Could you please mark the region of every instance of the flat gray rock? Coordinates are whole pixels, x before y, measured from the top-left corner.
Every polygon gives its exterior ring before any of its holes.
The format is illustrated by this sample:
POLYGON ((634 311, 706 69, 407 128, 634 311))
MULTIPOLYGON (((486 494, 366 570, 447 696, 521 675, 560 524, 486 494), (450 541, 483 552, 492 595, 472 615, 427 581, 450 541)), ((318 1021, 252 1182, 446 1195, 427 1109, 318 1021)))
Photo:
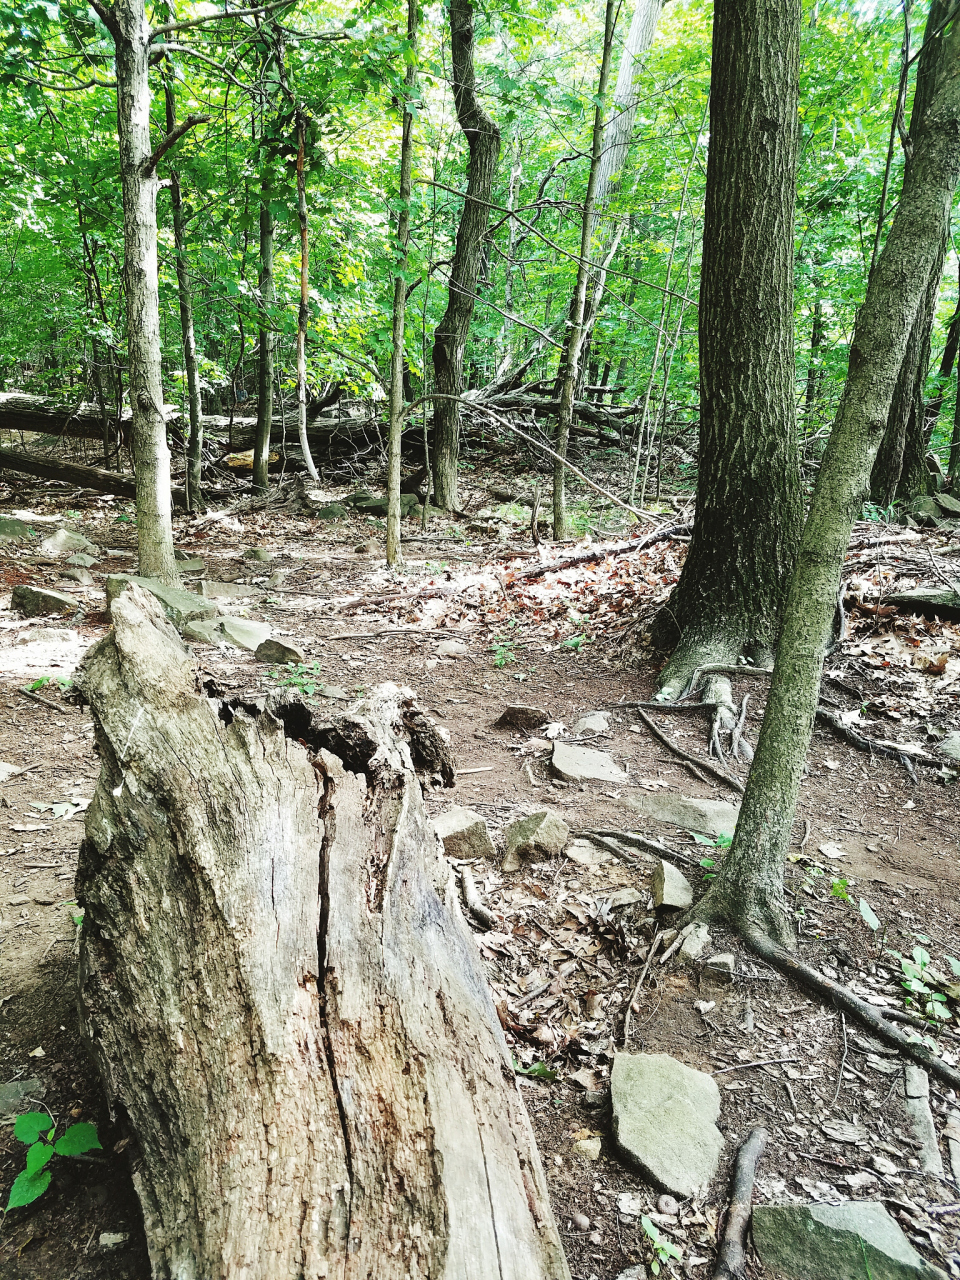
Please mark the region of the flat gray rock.
POLYGON ((656 1187, 680 1198, 704 1193, 715 1174, 725 1141, 715 1124, 720 1112, 720 1092, 713 1078, 664 1054, 618 1054, 614 1060, 611 1077, 614 1139, 621 1152, 656 1187))
POLYGON ((5 516, 0 516, 0 542, 14 541, 29 537, 34 533, 31 527, 22 521, 13 517, 5 516))
POLYGON ((462 806, 454 806, 433 819, 434 829, 441 840, 446 854, 458 858, 491 858, 495 856, 495 851, 485 819, 476 812, 462 806))
POLYGON ((246 619, 229 617, 221 619, 220 629, 225 638, 231 643, 255 653, 261 645, 270 638, 270 627, 266 624, 246 619))
POLYGON ((266 663, 286 664, 290 663, 301 664, 306 661, 306 655, 300 648, 288 641, 283 641, 269 637, 256 648, 255 655, 258 661, 266 663))
POLYGON ((26 1110, 35 1109, 25 1104, 25 1099, 41 1098, 45 1095, 46 1087, 40 1079, 32 1078, 14 1080, 8 1083, 0 1083, 0 1116, 16 1115, 26 1110))
POLYGON ((559 815, 549 810, 542 810, 515 821, 506 828, 506 855, 502 864, 502 871, 514 871, 519 869, 521 857, 528 856, 549 857, 558 855, 564 848, 569 837, 569 827, 559 815))
POLYGON ((182 634, 185 639, 201 643, 214 644, 223 639, 222 635, 219 630, 219 622, 215 619, 198 619, 188 622, 182 629, 182 634))
POLYGON ((512 728, 522 730, 533 730, 550 721, 550 714, 540 708, 523 704, 513 704, 506 707, 494 725, 495 728, 512 728))
POLYGON ((207 599, 226 598, 232 598, 237 599, 249 597, 260 593, 258 588, 252 585, 229 582, 212 581, 203 579, 199 584, 201 594, 207 599))
POLYGON ((74 597, 52 589, 35 587, 27 584, 17 584, 12 590, 11 607, 25 617, 38 617, 52 614, 65 615, 76 613, 80 602, 74 597))
POLYGON ((107 610, 130 582, 135 583, 152 595, 158 600, 165 614, 178 630, 182 631, 188 622, 216 616, 217 610, 214 604, 194 593, 168 586, 156 580, 124 574, 109 575, 106 580, 107 610))
POLYGON ((939 743, 936 748, 937 752, 946 758, 960 763, 960 731, 953 731, 945 736, 939 743))
POLYGON ((672 864, 661 859, 655 864, 652 876, 651 889, 655 907, 661 908, 685 910, 692 906, 693 900, 692 888, 684 875, 672 864))
POLYGON ((944 1272, 926 1262, 908 1241, 900 1227, 881 1204, 869 1201, 849 1201, 839 1205, 813 1204, 799 1205, 758 1205, 753 1209, 752 1228, 754 1241, 763 1263, 773 1274, 797 1280, 874 1280, 945 1280, 944 1272))
POLYGON ((611 783, 622 783, 628 780, 627 775, 615 762, 608 753, 600 752, 586 747, 566 744, 558 740, 554 742, 551 763, 554 772, 562 779, 569 782, 597 781, 611 783))
POLYGON ((95 579, 88 569, 83 567, 72 567, 62 571, 62 578, 71 580, 83 586, 91 586, 95 584, 95 579))
POLYGON ((64 528, 61 528, 43 540, 40 544, 38 550, 41 555, 57 558, 81 551, 90 554, 97 554, 99 549, 83 535, 64 528))
POLYGON ((699 960, 712 942, 708 927, 704 924, 698 922, 693 925, 680 948, 678 956, 681 961, 688 962, 699 960))
POLYGON ((629 798, 626 802, 634 809, 652 819, 716 838, 722 835, 732 836, 739 812, 739 808, 724 801, 689 798, 669 793, 657 792, 629 798))
POLYGON ((582 735, 596 733, 605 733, 609 731, 610 717, 610 712, 594 711, 580 718, 574 725, 571 731, 573 735, 582 735))
POLYGON ((66 564, 73 566, 88 569, 97 563, 97 559, 92 555, 82 552, 78 552, 67 557, 66 564))
POLYGON ((181 573, 191 574, 202 573, 205 568, 205 561, 201 558, 193 558, 187 557, 178 561, 178 566, 181 573))
POLYGON ((244 558, 247 559, 265 563, 272 561, 273 557, 272 553, 263 548, 246 548, 243 553, 244 558))

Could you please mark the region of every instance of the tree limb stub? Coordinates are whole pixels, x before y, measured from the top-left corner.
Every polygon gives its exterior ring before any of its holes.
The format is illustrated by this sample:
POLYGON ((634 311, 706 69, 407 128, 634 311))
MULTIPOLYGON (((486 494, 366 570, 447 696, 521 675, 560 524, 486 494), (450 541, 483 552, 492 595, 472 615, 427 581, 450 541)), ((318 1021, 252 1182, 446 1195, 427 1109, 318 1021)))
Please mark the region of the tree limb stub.
POLYGON ((476 947, 460 913, 456 886, 427 823, 416 766, 449 777, 453 766, 440 735, 406 690, 383 684, 354 709, 323 719, 292 691, 247 705, 217 702, 198 688, 191 658, 151 597, 131 585, 113 605, 114 630, 89 650, 78 678, 94 717, 103 770, 88 817, 77 882, 85 912, 79 994, 82 1026, 98 1061, 112 1110, 127 1119, 136 1142, 135 1171, 155 1280, 361 1279, 570 1280, 538 1154, 476 947))
POLYGON ((758 1162, 765 1148, 768 1136, 766 1129, 762 1127, 754 1127, 738 1151, 733 1174, 730 1209, 716 1267, 713 1274, 713 1280, 741 1280, 745 1272, 746 1257, 744 1243, 752 1211, 752 1196, 758 1162))

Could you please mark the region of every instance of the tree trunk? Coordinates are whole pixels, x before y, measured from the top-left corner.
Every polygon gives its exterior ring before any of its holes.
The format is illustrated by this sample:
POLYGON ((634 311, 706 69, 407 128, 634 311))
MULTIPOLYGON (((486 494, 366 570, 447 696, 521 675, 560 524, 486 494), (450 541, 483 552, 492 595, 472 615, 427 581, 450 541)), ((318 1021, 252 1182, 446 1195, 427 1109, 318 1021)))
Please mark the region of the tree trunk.
POLYGON ((274 365, 274 341, 271 312, 275 297, 274 269, 273 265, 275 230, 273 215, 270 208, 270 194, 265 161, 261 185, 261 197, 259 217, 259 244, 260 262, 258 311, 261 322, 258 335, 258 403, 253 466, 253 487, 255 492, 266 492, 268 487, 268 464, 272 428, 274 365))
MULTIPOLYGON (((100 492, 131 498, 136 498, 136 483, 134 477, 103 469, 91 467, 55 458, 36 456, 0 448, 0 470, 6 469, 47 479, 63 481, 100 492)), ((186 508, 186 490, 176 487, 171 490, 172 500, 177 507, 186 508)))
POLYGON ((88 652, 79 678, 93 714, 103 771, 87 819, 78 873, 78 897, 84 906, 79 992, 82 1026, 100 1066, 111 1108, 129 1123, 137 1192, 141 1200, 154 1280, 363 1280, 569 1280, 541 1164, 475 944, 461 916, 455 884, 426 816, 414 765, 453 777, 445 745, 408 690, 382 685, 351 713, 317 714, 293 692, 264 705, 216 702, 197 689, 192 660, 152 599, 133 585, 113 604, 114 630, 88 652))
MULTIPOLYGON (((813 423, 813 417, 819 398, 824 376, 821 353, 826 333, 822 299, 817 297, 813 307, 804 410, 804 425, 809 433, 813 423)), ((821 282, 815 279, 814 284, 817 289, 821 288, 821 282)))
POLYGON ((762 932, 784 946, 792 946, 792 929, 783 893, 783 868, 816 710, 826 643, 831 631, 841 571, 852 528, 860 512, 908 343, 949 229, 953 193, 960 175, 960 24, 953 24, 945 36, 941 80, 932 106, 926 115, 887 240, 873 270, 851 343, 847 381, 816 484, 785 607, 779 651, 763 723, 732 846, 716 878, 694 913, 701 919, 723 918, 746 934, 762 932))
POLYGON ((109 8, 99 0, 94 6, 114 38, 117 90, 117 112, 124 234, 124 279, 128 349, 128 382, 132 421, 132 444, 137 482, 137 521, 139 573, 172 584, 178 582, 171 521, 170 462, 162 405, 157 248, 156 196, 158 188, 156 165, 151 163, 149 62, 151 29, 146 16, 144 0, 118 0, 109 8))
POLYGON ((301 449, 306 467, 312 481, 319 484, 320 478, 312 458, 307 432, 307 393, 306 338, 309 314, 309 258, 308 215, 305 185, 305 144, 306 122, 301 109, 297 114, 297 148, 296 171, 297 204, 300 239, 300 297, 297 330, 297 380, 298 430, 301 449))
POLYGON ((552 505, 553 537, 559 541, 567 535, 565 480, 565 463, 586 329, 585 321, 594 221, 595 198, 604 140, 604 108, 618 4, 616 0, 606 0, 604 37, 592 135, 591 161, 582 215, 580 250, 575 288, 569 316, 561 362, 563 371, 559 394, 559 412, 554 447, 556 455, 553 473, 552 505))
POLYGON ((675 698, 695 667, 769 653, 775 642, 780 612, 799 537, 801 501, 795 418, 793 292, 795 178, 798 132, 798 78, 801 7, 798 0, 774 6, 762 0, 716 0, 714 18, 710 129, 699 318, 701 404, 696 513, 693 537, 678 585, 654 625, 654 641, 663 648, 677 647, 661 678, 660 697, 675 698))
MULTIPOLYGON (((171 209, 175 244, 176 270, 189 411, 185 485, 188 510, 195 511, 202 505, 201 476, 203 433, 200 380, 197 357, 191 285, 186 258, 186 237, 184 212, 178 171, 171 166, 170 176, 171 209)), ((172 84, 168 78, 165 87, 166 124, 168 134, 172 134, 176 126, 176 105, 172 84)))
MULTIPOLYGON (((447 310, 436 328, 432 353, 436 392, 443 396, 459 397, 463 388, 464 355, 474 308, 484 239, 489 221, 489 205, 500 146, 500 131, 481 106, 477 95, 474 62, 473 0, 450 0, 450 23, 453 94, 458 123, 469 147, 468 180, 450 273, 447 310)), ((459 452, 460 407, 457 400, 439 399, 435 402, 433 455, 434 501, 446 511, 457 508, 457 468, 459 452)))
POLYGON ((404 97, 401 104, 402 116, 398 214, 396 231, 397 245, 394 283, 392 345, 389 414, 387 496, 386 560, 392 566, 402 566, 400 520, 402 415, 404 400, 406 277, 410 235, 410 204, 412 192, 413 132, 413 98, 416 82, 418 0, 408 0, 407 61, 404 83, 404 97))

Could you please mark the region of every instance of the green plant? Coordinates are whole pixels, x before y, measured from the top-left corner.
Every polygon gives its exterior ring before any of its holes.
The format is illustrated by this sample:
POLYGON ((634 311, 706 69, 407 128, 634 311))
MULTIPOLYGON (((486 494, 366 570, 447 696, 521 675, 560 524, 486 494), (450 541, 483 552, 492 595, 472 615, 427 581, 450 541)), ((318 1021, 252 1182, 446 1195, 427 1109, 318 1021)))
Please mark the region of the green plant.
POLYGON ((560 647, 567 647, 578 653, 586 644, 591 643, 591 638, 582 633, 580 633, 563 640, 560 647))
POLYGON ((833 880, 831 884, 831 896, 835 897, 844 901, 850 901, 850 897, 847 891, 849 884, 847 879, 843 878, 833 880))
POLYGON ((907 958, 895 951, 889 952, 899 960, 903 974, 902 986, 909 993, 904 1002, 909 1006, 918 1002, 926 1017, 943 1021, 948 1020, 951 1016, 947 1004, 947 996, 929 986, 927 979, 927 971, 930 966, 930 956, 921 946, 913 947, 912 958, 907 958), (917 1002, 912 997, 919 997, 917 1002))
POLYGON ((871 502, 866 502, 863 506, 863 514, 862 518, 869 521, 891 523, 895 522, 897 502, 892 503, 885 508, 871 502))
POLYGON ((136 523, 136 517, 132 514, 128 512, 121 512, 113 517, 113 522, 123 524, 136 523))
POLYGON ((669 1241, 662 1239, 658 1230, 648 1216, 644 1215, 641 1219, 641 1225, 644 1232, 651 1243, 653 1250, 653 1256, 650 1263, 650 1268, 654 1275, 659 1275, 662 1265, 672 1259, 679 1259, 681 1255, 680 1250, 669 1241))
POLYGON ((29 691, 33 692, 45 688, 55 679, 57 685, 64 692, 72 687, 73 681, 65 677, 56 677, 44 676, 36 679, 27 687, 29 691))
POLYGON ((318 688, 322 688, 323 684, 321 667, 319 662, 315 661, 311 664, 303 663, 288 663, 285 668, 275 669, 271 672, 271 678, 277 680, 280 685, 291 686, 311 697, 318 688))
POLYGON ((516 661, 515 641, 510 637, 498 632, 493 636, 489 647, 494 655, 494 666, 500 669, 516 661))
POLYGON ((46 1113, 28 1112, 18 1117, 14 1126, 14 1135, 17 1140, 27 1145, 26 1168, 17 1176, 11 1188, 6 1210, 30 1204, 47 1190, 52 1176, 47 1166, 53 1156, 76 1157, 92 1150, 102 1149, 94 1124, 83 1122, 69 1126, 58 1140, 52 1141, 56 1125, 46 1113))
POLYGON ((545 1080, 553 1083, 558 1077, 558 1073, 550 1069, 544 1062, 534 1062, 528 1067, 523 1066, 514 1056, 512 1060, 514 1069, 517 1074, 545 1080))
POLYGON ((704 858, 700 860, 699 865, 705 869, 704 880, 710 880, 714 878, 716 873, 712 870, 716 864, 716 860, 711 858, 704 858))

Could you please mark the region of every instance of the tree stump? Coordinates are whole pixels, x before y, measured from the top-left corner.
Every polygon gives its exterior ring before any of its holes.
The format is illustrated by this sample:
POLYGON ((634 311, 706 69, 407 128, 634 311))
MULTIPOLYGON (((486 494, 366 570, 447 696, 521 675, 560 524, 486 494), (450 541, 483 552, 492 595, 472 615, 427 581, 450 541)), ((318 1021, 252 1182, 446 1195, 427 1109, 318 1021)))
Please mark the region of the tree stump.
POLYGON ((461 916, 456 890, 425 813, 417 766, 453 777, 445 743, 407 690, 383 684, 353 711, 326 716, 292 693, 241 706, 211 697, 199 686, 190 656, 152 598, 132 584, 113 604, 114 629, 86 654, 79 682, 93 712, 102 772, 87 818, 77 892, 84 909, 79 999, 82 1025, 98 1061, 111 1109, 129 1124, 133 1165, 155 1280, 308 1280, 331 1279, 566 1280, 569 1276, 534 1139, 473 939, 461 916))

